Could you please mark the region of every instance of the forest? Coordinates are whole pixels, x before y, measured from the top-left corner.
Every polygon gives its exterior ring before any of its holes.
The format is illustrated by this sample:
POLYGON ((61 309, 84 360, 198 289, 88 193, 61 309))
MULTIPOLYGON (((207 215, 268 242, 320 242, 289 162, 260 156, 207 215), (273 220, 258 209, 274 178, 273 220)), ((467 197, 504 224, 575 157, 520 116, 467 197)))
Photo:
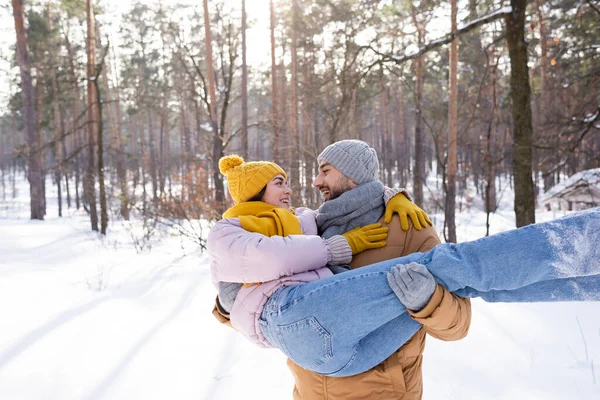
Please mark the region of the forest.
POLYGON ((420 207, 431 213, 445 213, 444 240, 456 242, 455 215, 476 196, 482 199, 488 216, 496 210, 499 194, 509 186, 515 193, 514 207, 517 227, 534 223, 537 196, 576 172, 600 167, 600 2, 593 0, 390 1, 386 0, 268 0, 136 1, 116 16, 114 0, 13 0, 0 8, 3 40, 9 44, 1 56, 4 65, 0 114, 0 189, 4 200, 16 195, 15 180, 26 173, 30 189, 31 219, 43 220, 48 213, 62 215, 66 208, 82 209, 89 214, 91 229, 105 234, 110 221, 142 217, 174 224, 184 220, 217 220, 230 202, 217 163, 223 155, 235 153, 249 160, 274 160, 286 169, 296 205, 319 206, 319 193, 310 186, 318 168, 316 157, 327 145, 341 139, 355 138, 366 141, 379 152, 381 182, 391 187, 407 187, 420 207), (45 198, 51 184, 58 190, 58 210, 47 210, 45 198), (246 33, 260 31, 262 40, 246 33))

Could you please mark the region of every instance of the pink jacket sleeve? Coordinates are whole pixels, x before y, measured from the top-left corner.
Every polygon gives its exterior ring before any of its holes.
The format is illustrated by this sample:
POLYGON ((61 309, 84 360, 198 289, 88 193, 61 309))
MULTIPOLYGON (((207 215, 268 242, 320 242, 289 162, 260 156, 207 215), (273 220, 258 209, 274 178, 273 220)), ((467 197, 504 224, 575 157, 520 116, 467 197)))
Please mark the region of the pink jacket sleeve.
POLYGON ((213 282, 243 282, 248 283, 265 282, 324 267, 330 258, 328 248, 324 239, 315 235, 292 235, 285 237, 278 236, 268 237, 261 234, 249 232, 243 229, 237 217, 218 221, 208 234, 207 244, 208 254, 211 260, 211 275, 213 282))

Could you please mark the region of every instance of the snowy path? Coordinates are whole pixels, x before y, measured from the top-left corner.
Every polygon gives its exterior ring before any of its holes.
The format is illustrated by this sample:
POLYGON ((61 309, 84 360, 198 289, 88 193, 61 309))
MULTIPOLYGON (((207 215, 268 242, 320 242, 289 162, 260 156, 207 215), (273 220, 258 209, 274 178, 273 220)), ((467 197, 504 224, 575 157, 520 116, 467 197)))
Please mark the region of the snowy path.
MULTIPOLYGON (((0 399, 234 399, 260 394, 263 399, 290 399, 292 379, 285 366, 285 359, 278 351, 255 348, 232 331, 216 323, 210 313, 214 292, 209 280, 207 259, 188 244, 183 247, 179 237, 166 236, 148 252, 137 255, 124 231, 117 229, 103 242, 88 231, 88 222, 84 217, 76 215, 61 220, 50 216, 45 222, 0 218, 0 399)), ((574 398, 588 400, 600 398, 600 303, 501 305, 473 301, 473 325, 468 339, 453 343, 445 343, 429 338, 425 359, 425 399, 523 399, 558 400, 574 398)))
MULTIPOLYGON (((223 340, 235 334, 214 323, 209 313, 213 290, 209 280, 206 259, 195 252, 183 257, 178 240, 168 245, 153 249, 151 253, 138 255, 131 249, 113 249, 114 244, 102 243, 87 232, 86 222, 82 219, 76 223, 54 220, 43 223, 20 220, 1 220, 0 301, 4 323, 0 333, 0 399, 18 399, 191 398, 217 398, 220 391, 228 392, 229 369, 234 365, 238 340, 223 340)), ((259 352, 242 341, 241 351, 259 352)), ((276 352, 268 352, 282 360, 276 352)))

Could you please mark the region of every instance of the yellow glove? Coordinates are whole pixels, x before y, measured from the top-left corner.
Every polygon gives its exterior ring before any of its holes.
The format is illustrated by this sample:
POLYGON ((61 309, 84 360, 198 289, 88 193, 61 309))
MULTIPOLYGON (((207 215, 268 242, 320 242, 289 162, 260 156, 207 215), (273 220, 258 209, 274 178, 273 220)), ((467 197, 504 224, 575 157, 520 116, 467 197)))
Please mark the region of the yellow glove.
POLYGON ((349 244, 352 251, 352 256, 366 250, 383 247, 386 245, 387 233, 390 228, 382 227, 381 223, 375 223, 367 226, 355 228, 343 234, 349 244))
POLYGON ((409 231, 408 217, 410 217, 416 230, 420 230, 424 227, 429 225, 433 226, 432 222, 425 212, 414 203, 409 200, 403 193, 398 193, 388 201, 385 212, 384 221, 387 225, 391 222, 393 214, 396 213, 399 215, 401 223, 401 228, 405 231, 409 231))

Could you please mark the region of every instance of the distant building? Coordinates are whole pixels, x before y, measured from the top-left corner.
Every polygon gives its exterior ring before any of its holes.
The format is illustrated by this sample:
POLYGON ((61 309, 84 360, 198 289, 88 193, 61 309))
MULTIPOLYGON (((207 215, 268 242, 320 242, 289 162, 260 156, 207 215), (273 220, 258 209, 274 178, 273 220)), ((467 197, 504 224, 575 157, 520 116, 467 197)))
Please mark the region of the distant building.
POLYGON ((573 175, 564 181, 556 185, 543 194, 538 201, 548 209, 579 210, 600 206, 600 168, 596 168, 579 172, 573 175))

